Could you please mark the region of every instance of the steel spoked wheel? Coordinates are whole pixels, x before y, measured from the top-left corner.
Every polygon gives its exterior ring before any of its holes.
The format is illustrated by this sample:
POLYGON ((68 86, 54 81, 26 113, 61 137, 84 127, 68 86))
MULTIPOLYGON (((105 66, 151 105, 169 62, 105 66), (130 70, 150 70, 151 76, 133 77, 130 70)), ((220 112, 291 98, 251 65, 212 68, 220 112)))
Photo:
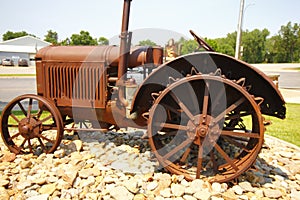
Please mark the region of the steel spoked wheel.
POLYGON ((33 153, 38 155, 42 153, 50 153, 56 150, 60 143, 63 135, 63 122, 59 111, 53 103, 40 96, 34 95, 22 95, 11 101, 4 109, 2 113, 1 123, 2 139, 11 152, 18 154, 33 153))
POLYGON ((219 76, 207 75, 201 75, 199 74, 178 80, 159 93, 149 113, 148 133, 150 145, 162 167, 175 174, 183 174, 187 179, 191 180, 197 178, 207 179, 212 182, 227 182, 236 178, 252 166, 255 161, 263 143, 264 127, 261 114, 260 109, 253 96, 249 94, 245 88, 232 81, 219 76))

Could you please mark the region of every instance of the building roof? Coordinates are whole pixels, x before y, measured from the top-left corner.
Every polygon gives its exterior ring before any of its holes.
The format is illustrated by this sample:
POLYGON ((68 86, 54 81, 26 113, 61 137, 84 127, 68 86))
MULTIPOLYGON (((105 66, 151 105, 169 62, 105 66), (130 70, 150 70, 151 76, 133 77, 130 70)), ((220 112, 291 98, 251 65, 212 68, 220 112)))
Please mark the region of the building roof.
POLYGON ((2 42, 0 42, 0 52, 10 52, 29 53, 35 53, 40 49, 47 46, 51 45, 51 43, 47 42, 37 38, 30 36, 25 36, 21 37, 9 40, 2 42))
POLYGON ((51 45, 51 43, 44 41, 38 38, 36 38, 28 35, 26 36, 20 37, 13 39, 1 42, 0 41, 0 45, 10 45, 27 46, 47 46, 51 45))

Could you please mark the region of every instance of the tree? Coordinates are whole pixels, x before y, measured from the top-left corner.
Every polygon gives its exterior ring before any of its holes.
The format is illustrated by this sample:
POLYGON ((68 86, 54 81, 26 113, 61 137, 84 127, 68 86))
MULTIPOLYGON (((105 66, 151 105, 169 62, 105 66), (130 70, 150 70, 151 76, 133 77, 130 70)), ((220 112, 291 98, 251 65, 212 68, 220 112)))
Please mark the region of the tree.
POLYGON ((271 62, 277 62, 281 63, 285 62, 289 63, 292 62, 296 62, 300 60, 300 54, 299 56, 300 48, 300 41, 299 37, 300 33, 299 34, 300 30, 299 24, 295 23, 293 26, 291 22, 288 22, 288 24, 284 26, 285 25, 281 26, 281 28, 277 35, 270 38, 267 44, 267 48, 269 53, 268 57, 271 62))
POLYGON ((181 46, 181 55, 188 54, 194 52, 199 49, 199 45, 198 44, 195 40, 191 39, 192 40, 186 40, 182 41, 181 46))
POLYGON ((242 60, 243 60, 249 63, 261 63, 265 61, 266 59, 266 43, 267 37, 270 33, 266 28, 261 31, 257 29, 252 30, 254 31, 248 32, 250 31, 243 32, 242 44, 243 48, 242 53, 242 60))
POLYGON ((4 41, 14 39, 20 37, 26 36, 29 35, 35 37, 36 37, 36 36, 32 34, 28 34, 28 33, 24 31, 18 32, 7 31, 4 35, 3 33, 2 40, 4 41))
POLYGON ((58 36, 57 32, 50 30, 49 29, 46 36, 45 34, 45 38, 44 40, 53 44, 53 45, 57 45, 58 43, 58 36))
POLYGON ((108 39, 104 37, 100 37, 98 40, 98 44, 101 45, 109 45, 109 40, 108 39))
POLYGON ((91 36, 90 36, 89 32, 85 31, 81 30, 83 31, 80 31, 80 34, 72 34, 71 38, 70 45, 98 45, 97 39, 95 39, 91 36))
POLYGON ((235 52, 235 51, 234 47, 229 43, 227 38, 220 38, 216 39, 217 44, 217 48, 214 50, 217 52, 219 52, 227 55, 234 56, 235 52))
POLYGON ((156 46, 158 45, 154 42, 148 39, 147 40, 139 41, 139 44, 137 45, 142 46, 156 46))

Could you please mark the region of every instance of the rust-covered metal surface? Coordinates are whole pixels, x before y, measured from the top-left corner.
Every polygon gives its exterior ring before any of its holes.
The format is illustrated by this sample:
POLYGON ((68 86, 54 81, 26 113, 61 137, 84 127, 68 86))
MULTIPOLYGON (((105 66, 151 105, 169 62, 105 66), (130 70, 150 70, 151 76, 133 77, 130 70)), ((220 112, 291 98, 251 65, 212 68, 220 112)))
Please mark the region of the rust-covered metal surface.
POLYGON ((285 102, 281 94, 272 81, 262 72, 256 68, 246 63, 226 55, 214 52, 202 52, 183 56, 162 65, 147 78, 140 87, 138 92, 136 94, 135 101, 132 108, 133 112, 141 107, 146 107, 148 110, 151 106, 150 102, 152 101, 151 93, 160 91, 166 87, 169 83, 169 77, 176 78, 182 78, 191 73, 192 67, 203 74, 213 73, 218 69, 220 69, 222 75, 231 80, 236 80, 245 79, 245 86, 250 87, 249 93, 257 97, 261 97, 264 99, 261 105, 260 104, 262 113, 284 119, 286 113, 285 102))
MULTIPOLYGON (((75 46, 48 46, 39 51, 36 57, 37 85, 37 90, 38 94, 43 96, 56 102, 57 106, 66 106, 104 108, 107 102, 107 87, 109 78, 117 78, 116 70, 112 69, 113 68, 117 69, 119 62, 119 47, 113 46, 85 46, 81 47, 75 46)), ((161 62, 162 48, 142 47, 134 47, 129 53, 129 61, 128 66, 132 68, 145 65, 149 63, 154 65, 161 62)))
POLYGON ((212 48, 192 31, 191 33, 199 44, 207 51, 182 56, 163 64, 163 49, 159 47, 137 47, 130 49, 131 39, 132 34, 128 31, 130 7, 131 0, 124 0, 120 46, 52 46, 41 49, 36 56, 37 95, 22 95, 14 99, 3 109, 0 126, 3 141, 13 153, 53 153, 59 145, 65 131, 107 131, 112 127, 117 130, 123 127, 133 127, 147 129, 147 134, 150 146, 157 159, 164 168, 172 173, 183 174, 186 179, 191 180, 197 178, 206 179, 212 182, 226 182, 234 180, 253 165, 262 146, 264 138, 265 122, 262 114, 270 115, 283 119, 286 113, 285 103, 279 91, 270 79, 262 72, 246 63, 226 55, 214 52, 212 48), (126 78, 127 69, 141 66, 153 70, 135 92, 136 85, 134 80, 126 78), (21 110, 20 119, 14 114, 14 110, 21 110), (86 123, 90 123, 92 127, 88 127, 86 123))

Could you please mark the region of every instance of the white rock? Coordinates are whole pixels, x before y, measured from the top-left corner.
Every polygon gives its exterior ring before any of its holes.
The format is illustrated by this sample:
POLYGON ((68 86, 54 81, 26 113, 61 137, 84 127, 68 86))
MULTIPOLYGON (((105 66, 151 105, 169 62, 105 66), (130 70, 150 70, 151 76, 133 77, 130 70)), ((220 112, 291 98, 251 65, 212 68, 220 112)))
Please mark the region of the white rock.
POLYGON ((49 194, 41 194, 43 195, 39 195, 27 198, 27 200, 48 200, 49 196, 49 194))
POLYGON ((252 186, 250 182, 244 181, 246 182, 240 182, 239 185, 244 191, 249 192, 254 192, 255 190, 252 186))
POLYGON ((214 194, 218 194, 221 193, 222 189, 222 187, 220 183, 212 183, 212 191, 214 194))
POLYGON ((291 192, 290 197, 295 200, 300 200, 300 191, 298 191, 294 189, 292 189, 291 192))
POLYGON ((118 186, 114 188, 110 191, 110 195, 114 198, 117 199, 132 200, 134 197, 134 195, 127 190, 124 186, 118 186))
POLYGON ((185 200, 198 200, 196 198, 190 195, 184 195, 183 198, 185 200))
POLYGON ((171 189, 170 188, 166 188, 160 191, 160 195, 165 198, 170 198, 171 196, 171 189))
POLYGON ((184 193, 185 191, 185 187, 183 185, 177 184, 172 184, 171 187, 172 194, 176 197, 181 197, 184 193))
POLYGON ((200 179, 196 179, 192 181, 190 185, 191 191, 194 193, 198 192, 198 191, 202 190, 202 189, 204 185, 204 181, 200 179))
POLYGON ((157 188, 158 184, 157 181, 153 181, 153 182, 148 183, 147 188, 148 191, 151 191, 157 188))
POLYGON ((264 195, 269 198, 273 198, 277 199, 281 197, 282 195, 281 191, 277 190, 269 189, 265 189, 264 191, 264 195))
POLYGON ((193 196, 198 199, 203 200, 210 200, 211 196, 211 193, 210 192, 206 190, 204 190, 196 192, 193 196))
POLYGON ((131 180, 127 180, 123 182, 123 184, 131 193, 136 194, 138 191, 139 190, 138 185, 138 181, 134 179, 129 179, 131 180))

